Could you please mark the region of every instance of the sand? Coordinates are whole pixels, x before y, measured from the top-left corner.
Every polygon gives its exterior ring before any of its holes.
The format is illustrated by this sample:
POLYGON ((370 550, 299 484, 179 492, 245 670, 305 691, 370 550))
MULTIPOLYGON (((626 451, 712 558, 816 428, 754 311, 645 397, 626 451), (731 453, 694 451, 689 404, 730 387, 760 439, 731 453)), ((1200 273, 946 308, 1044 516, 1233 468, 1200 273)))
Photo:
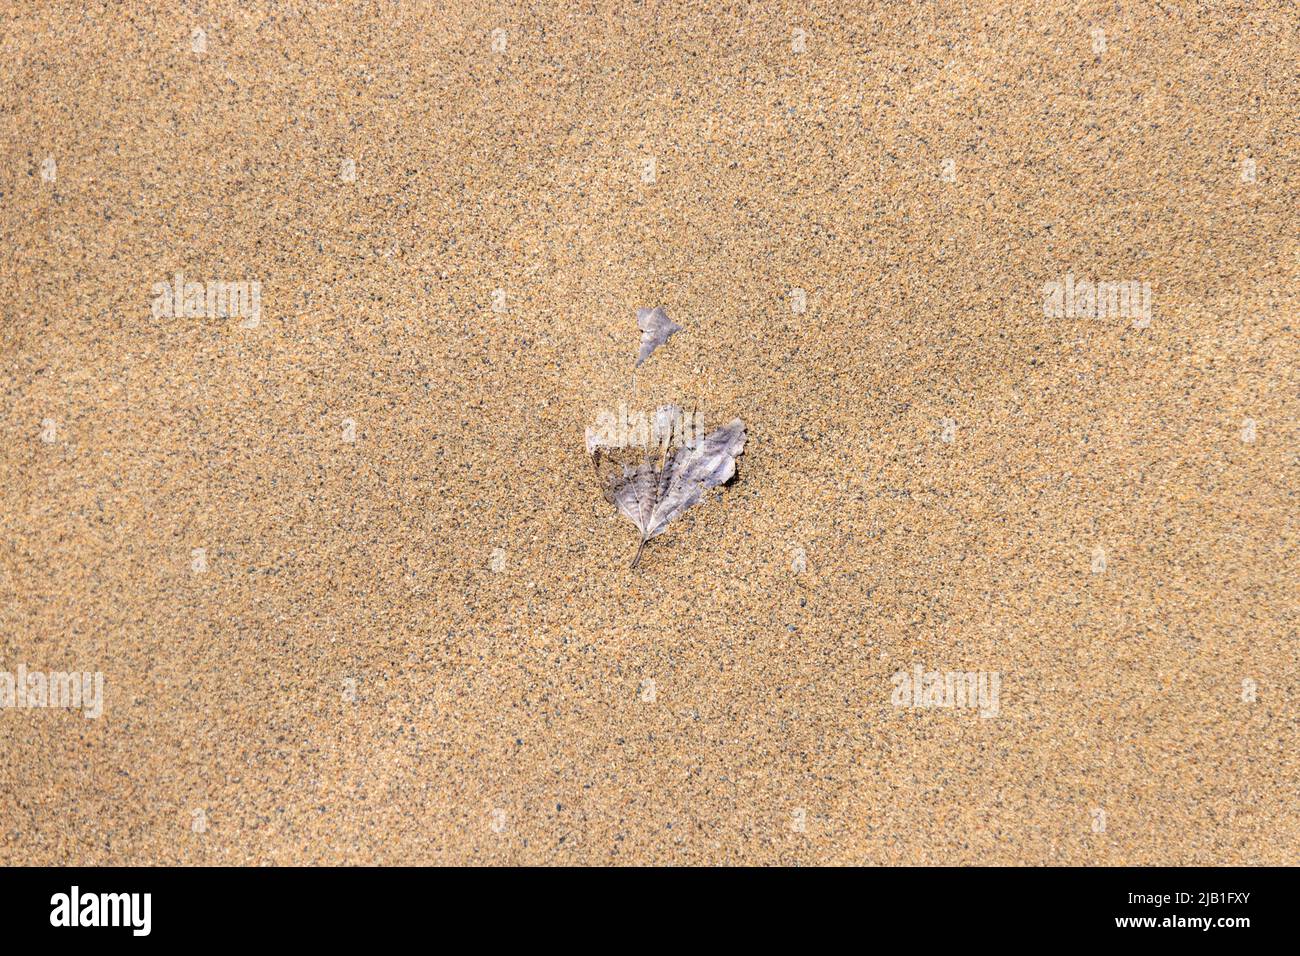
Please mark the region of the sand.
POLYGON ((66 708, 0 708, 0 852, 9 864, 1294 864, 1300 827, 1297 797, 1297 33, 1289 5, 938 4, 361 4, 5 4, 0 109, 5 266, 0 291, 0 669, 102 674, 102 715, 66 708), (599 411, 697 405, 712 426, 741 416, 750 433, 739 479, 675 522, 629 571, 638 533, 600 497, 582 440, 599 411), (1149 287, 1151 315, 1047 316, 1045 284, 1071 277, 1149 287), (191 283, 260 282, 258 315, 177 315, 157 302, 178 271, 191 283), (997 681, 996 708, 898 696, 917 669, 997 681), (637 371, 635 309, 660 305, 685 328, 637 371))

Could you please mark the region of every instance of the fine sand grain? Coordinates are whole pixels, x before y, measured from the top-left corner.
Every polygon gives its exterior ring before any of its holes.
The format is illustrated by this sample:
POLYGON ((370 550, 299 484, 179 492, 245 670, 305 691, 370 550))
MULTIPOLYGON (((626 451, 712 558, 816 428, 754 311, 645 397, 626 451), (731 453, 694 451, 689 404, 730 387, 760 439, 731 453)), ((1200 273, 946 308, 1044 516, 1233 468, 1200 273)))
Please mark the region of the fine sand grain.
POLYGON ((0 709, 0 854, 7 863, 1289 864, 1297 861, 1297 357, 1298 39, 1292 4, 546 3, 511 4, 5 3, 0 34, 1 228, 0 333, 0 670, 102 672, 103 715, 15 706, 0 709), (601 498, 582 439, 601 410, 698 405, 709 427, 743 417, 749 437, 738 480, 674 523, 629 571, 638 533, 601 498), (1067 277, 1149 287, 1152 316, 1046 316, 1044 285, 1067 277), (260 282, 257 316, 157 316, 158 283, 260 282), (897 706, 900 679, 917 669, 997 679, 996 708, 897 706), (685 327, 636 371, 636 309, 655 305, 685 327))

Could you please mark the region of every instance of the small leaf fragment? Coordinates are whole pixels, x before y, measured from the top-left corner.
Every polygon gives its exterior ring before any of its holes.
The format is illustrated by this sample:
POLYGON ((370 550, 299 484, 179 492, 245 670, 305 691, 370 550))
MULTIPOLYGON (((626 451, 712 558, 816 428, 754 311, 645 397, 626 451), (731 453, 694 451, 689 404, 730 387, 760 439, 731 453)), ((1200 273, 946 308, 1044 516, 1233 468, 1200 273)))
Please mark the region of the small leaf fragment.
POLYGON ((638 367, 661 345, 667 342, 670 336, 684 328, 670 320, 661 306, 653 309, 641 308, 637 309, 637 324, 642 333, 637 361, 634 367, 638 367))

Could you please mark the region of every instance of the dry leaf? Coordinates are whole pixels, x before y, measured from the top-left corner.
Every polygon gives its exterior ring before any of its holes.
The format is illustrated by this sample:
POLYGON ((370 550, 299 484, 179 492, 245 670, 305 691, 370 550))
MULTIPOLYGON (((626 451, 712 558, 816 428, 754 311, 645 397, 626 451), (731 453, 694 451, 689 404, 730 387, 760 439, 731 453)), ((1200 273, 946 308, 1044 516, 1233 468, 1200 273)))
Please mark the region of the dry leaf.
POLYGON ((642 333, 638 357, 634 367, 638 367, 661 345, 667 342, 670 336, 683 328, 670 320, 661 306, 653 309, 639 308, 637 312, 637 324, 642 333))
MULTIPOLYGON (((746 435, 743 422, 737 419, 706 436, 702 441, 671 451, 665 438, 659 453, 645 455, 639 463, 622 465, 621 474, 613 475, 607 486, 608 495, 621 513, 636 525, 642 536, 632 567, 636 566, 647 542, 664 531, 669 523, 701 500, 705 491, 729 481, 735 473, 737 457, 743 453, 746 435)), ((599 449, 596 456, 599 469, 599 449)))

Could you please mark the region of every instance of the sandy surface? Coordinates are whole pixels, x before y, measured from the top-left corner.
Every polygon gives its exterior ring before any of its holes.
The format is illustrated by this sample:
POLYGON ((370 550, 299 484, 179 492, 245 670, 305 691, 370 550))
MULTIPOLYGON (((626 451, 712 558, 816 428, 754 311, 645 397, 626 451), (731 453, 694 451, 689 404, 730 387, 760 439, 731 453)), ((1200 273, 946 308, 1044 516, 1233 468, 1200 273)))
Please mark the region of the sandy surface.
POLYGON ((1163 2, 1126 12, 1113 4, 530 4, 375 3, 324 10, 281 4, 4 4, 0 65, 4 266, 0 297, 0 668, 103 673, 104 710, 0 709, 0 854, 8 863, 1295 863, 1299 830, 1297 733, 1297 34, 1291 5, 1163 2), (600 409, 698 403, 711 425, 742 416, 750 431, 739 480, 676 523, 628 570, 638 534, 599 496, 582 437, 600 409), (1066 275, 1150 284, 1152 321, 1045 317, 1043 285, 1066 275), (154 316, 155 285, 182 271, 189 279, 261 282, 261 319, 154 316), (998 674, 998 711, 894 706, 895 674, 914 669, 998 674), (685 327, 636 374, 635 308, 657 304, 685 327))

